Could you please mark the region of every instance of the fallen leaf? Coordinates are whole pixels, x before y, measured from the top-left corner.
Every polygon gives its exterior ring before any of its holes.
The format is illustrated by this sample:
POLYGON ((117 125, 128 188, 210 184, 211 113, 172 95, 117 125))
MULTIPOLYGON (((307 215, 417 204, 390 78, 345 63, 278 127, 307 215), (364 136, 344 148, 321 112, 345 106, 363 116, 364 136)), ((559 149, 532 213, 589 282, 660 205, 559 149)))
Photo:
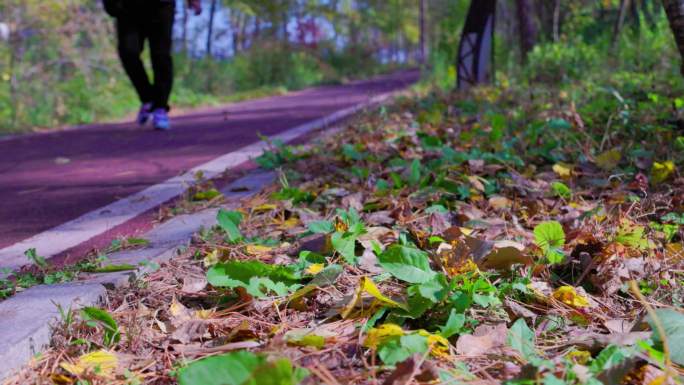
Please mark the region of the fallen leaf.
POLYGON ((496 196, 491 196, 488 201, 490 206, 495 209, 499 210, 508 208, 512 206, 512 201, 507 198, 502 196, 494 195, 496 196))
POLYGON ((310 275, 314 275, 318 273, 324 269, 325 265, 321 263, 314 263, 309 266, 305 269, 305 273, 310 275))
POLYGON ((665 181, 670 178, 673 174, 675 170, 675 166, 673 162, 669 160, 661 163, 659 162, 654 162, 651 169, 651 180, 652 184, 656 185, 661 183, 665 181))
POLYGON ((478 356, 490 353, 497 348, 503 347, 506 342, 508 333, 505 322, 494 325, 479 325, 472 334, 465 334, 460 336, 456 344, 456 351, 460 354, 468 356, 478 356))
POLYGON ((273 248, 268 246, 252 244, 248 244, 245 248, 246 253, 249 254, 253 256, 258 256, 262 255, 267 254, 273 250, 273 248))
POLYGON ((183 293, 187 293, 192 294, 197 293, 205 289, 208 283, 205 276, 188 276, 183 278, 183 285, 181 290, 183 293))
POLYGON ((572 166, 562 163, 557 163, 552 166, 553 171, 560 177, 566 179, 571 177, 572 173, 572 166))
POLYGON ((600 154, 595 157, 595 162, 598 167, 605 171, 610 171, 614 169, 619 163, 622 157, 621 152, 617 149, 611 149, 600 154))
POLYGON ((557 300, 575 308, 581 308, 588 307, 590 304, 587 298, 577 293, 576 289, 571 286, 562 286, 553 291, 553 297, 557 300))
POLYGON ((95 372, 98 376, 107 377, 111 377, 118 365, 118 359, 115 353, 104 350, 97 350, 83 355, 78 358, 75 363, 62 362, 60 366, 72 375, 79 376, 87 372, 95 372))

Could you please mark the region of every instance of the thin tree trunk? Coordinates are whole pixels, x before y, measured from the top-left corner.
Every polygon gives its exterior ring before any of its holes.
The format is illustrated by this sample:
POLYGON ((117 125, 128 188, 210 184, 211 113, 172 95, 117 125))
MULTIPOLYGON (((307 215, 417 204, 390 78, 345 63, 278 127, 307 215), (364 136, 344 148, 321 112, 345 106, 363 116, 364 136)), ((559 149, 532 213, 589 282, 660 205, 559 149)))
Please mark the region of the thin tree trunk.
POLYGON ((561 4, 560 0, 555 0, 553 15, 553 38, 554 42, 558 42, 560 39, 560 16, 561 4))
POLYGON ((217 0, 212 0, 209 13, 209 17, 208 30, 206 45, 206 52, 207 56, 211 57, 212 53, 212 40, 214 19, 217 5, 217 0))
POLYGON ((182 45, 183 53, 187 55, 188 53, 188 41, 187 37, 188 21, 188 12, 187 7, 183 7, 182 30, 182 45))
POLYGON ((426 0, 420 0, 419 7, 419 26, 420 30, 419 43, 419 64, 424 65, 426 61, 426 34, 425 27, 426 5, 426 0))
POLYGON ((630 6, 630 0, 621 0, 620 4, 619 9, 618 17, 614 25, 612 43, 611 48, 614 50, 619 40, 619 37, 623 28, 626 15, 628 10, 630 6))
MULTIPOLYGON (((684 60, 684 0, 661 0, 665 9, 671 29, 681 56, 684 60)), ((680 71, 684 76, 684 62, 681 67, 680 71)))
POLYGON ((533 48, 536 43, 537 35, 537 30, 533 16, 532 4, 530 0, 516 0, 517 15, 520 41, 521 58, 522 64, 526 63, 528 54, 533 48))

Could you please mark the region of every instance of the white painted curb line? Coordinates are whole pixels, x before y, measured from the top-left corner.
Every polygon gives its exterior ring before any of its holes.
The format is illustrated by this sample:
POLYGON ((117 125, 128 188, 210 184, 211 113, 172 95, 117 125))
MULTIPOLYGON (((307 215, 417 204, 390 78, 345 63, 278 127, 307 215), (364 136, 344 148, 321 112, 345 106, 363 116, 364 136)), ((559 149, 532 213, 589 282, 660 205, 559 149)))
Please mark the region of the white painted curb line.
MULTIPOLYGON (((29 263, 23 253, 30 248, 35 248, 38 254, 48 258, 69 249, 130 220, 143 213, 180 195, 193 183, 195 173, 201 170, 207 179, 214 178, 229 169, 260 155, 269 146, 265 142, 259 141, 195 167, 181 175, 149 187, 144 190, 85 214, 80 217, 0 250, 0 269, 14 270, 29 263)), ((285 131, 270 138, 288 142, 314 130, 328 126, 361 110, 387 101, 405 90, 399 90, 374 96, 368 101, 345 109, 285 131)))

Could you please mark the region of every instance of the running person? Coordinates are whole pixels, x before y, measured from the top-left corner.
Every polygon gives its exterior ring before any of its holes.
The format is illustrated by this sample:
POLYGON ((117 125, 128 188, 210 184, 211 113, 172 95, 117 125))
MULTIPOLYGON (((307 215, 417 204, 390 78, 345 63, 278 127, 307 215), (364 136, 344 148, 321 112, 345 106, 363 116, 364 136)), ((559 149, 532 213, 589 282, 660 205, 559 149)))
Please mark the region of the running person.
MULTIPOLYGON (((173 66, 171 53, 172 45, 172 36, 175 13, 175 0, 104 0, 105 9, 112 16, 116 18, 116 28, 118 44, 118 53, 124 69, 131 81, 141 102, 141 106, 137 119, 138 124, 143 125, 152 117, 154 128, 160 130, 168 130, 170 126, 168 114, 169 108, 168 104, 173 82, 173 66), (153 84, 149 78, 141 59, 145 41, 149 41, 150 54, 153 73, 153 84)), ((194 10, 195 14, 199 15, 202 9, 200 0, 187 0, 188 7, 194 10)))

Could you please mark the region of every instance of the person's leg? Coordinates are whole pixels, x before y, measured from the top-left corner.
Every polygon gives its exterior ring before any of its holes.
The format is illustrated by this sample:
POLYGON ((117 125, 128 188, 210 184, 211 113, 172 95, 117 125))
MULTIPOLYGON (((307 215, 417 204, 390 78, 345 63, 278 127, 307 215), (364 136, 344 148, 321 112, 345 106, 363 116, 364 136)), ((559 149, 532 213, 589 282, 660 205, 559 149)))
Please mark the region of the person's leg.
POLYGON ((143 50, 145 37, 143 25, 134 17, 127 15, 121 15, 117 20, 118 53, 124 69, 131 81, 139 97, 142 105, 153 102, 153 89, 140 56, 143 50))
POLYGON ((153 104, 155 109, 160 109, 169 110, 169 104, 168 104, 173 82, 173 66, 171 53, 172 47, 172 35, 175 12, 174 2, 160 2, 151 14, 146 27, 150 45, 150 52, 152 65, 154 74, 153 95, 153 104))

